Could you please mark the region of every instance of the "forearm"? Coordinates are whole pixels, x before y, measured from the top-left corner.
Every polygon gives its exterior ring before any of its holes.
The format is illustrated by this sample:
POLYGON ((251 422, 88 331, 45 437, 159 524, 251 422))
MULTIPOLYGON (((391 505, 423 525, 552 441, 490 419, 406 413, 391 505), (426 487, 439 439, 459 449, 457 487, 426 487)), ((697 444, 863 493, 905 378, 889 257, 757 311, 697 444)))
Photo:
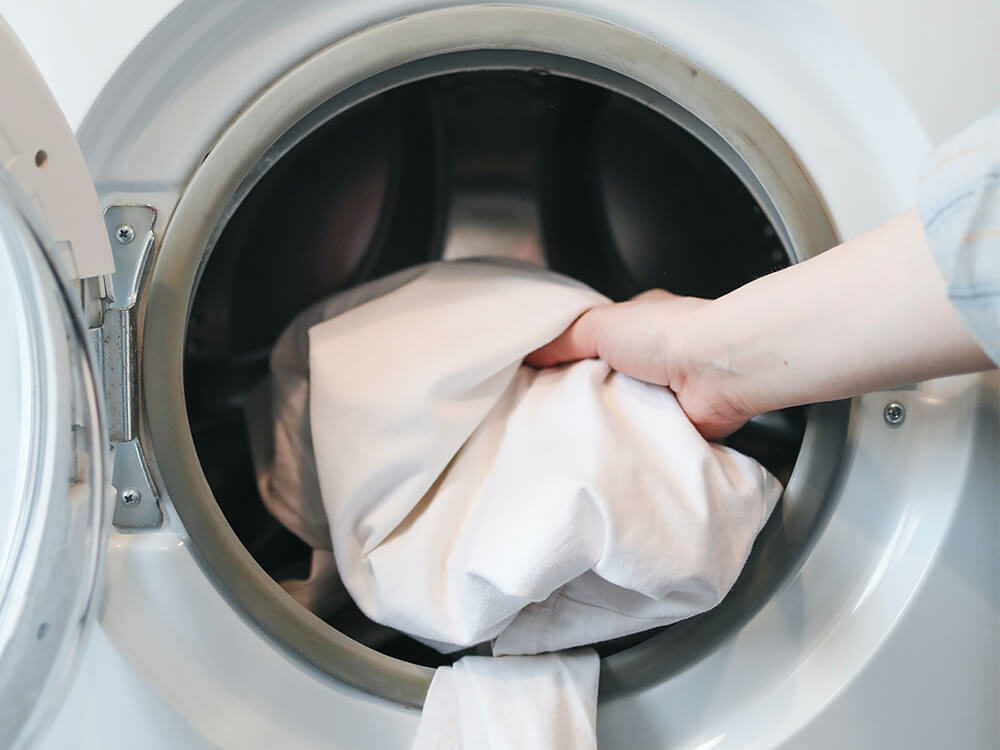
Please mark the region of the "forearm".
POLYGON ((697 378, 700 387, 717 389, 750 414, 798 404, 835 399, 925 379, 993 367, 947 299, 945 284, 927 249, 919 216, 912 210, 870 232, 803 263, 764 277, 696 310, 671 334, 675 339, 673 350, 683 352, 684 363, 676 378, 697 378))

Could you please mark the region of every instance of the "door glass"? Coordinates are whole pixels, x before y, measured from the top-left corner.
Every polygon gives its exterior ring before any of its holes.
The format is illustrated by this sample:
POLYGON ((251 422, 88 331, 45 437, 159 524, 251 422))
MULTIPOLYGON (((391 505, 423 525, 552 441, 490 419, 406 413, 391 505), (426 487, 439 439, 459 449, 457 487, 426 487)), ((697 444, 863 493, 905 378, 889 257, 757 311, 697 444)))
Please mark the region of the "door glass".
POLYGON ((60 702, 96 608, 94 601, 107 522, 106 456, 96 385, 72 288, 61 283, 56 264, 44 251, 41 230, 18 190, 0 173, 0 418, 4 421, 0 431, 0 748, 23 747, 60 702))

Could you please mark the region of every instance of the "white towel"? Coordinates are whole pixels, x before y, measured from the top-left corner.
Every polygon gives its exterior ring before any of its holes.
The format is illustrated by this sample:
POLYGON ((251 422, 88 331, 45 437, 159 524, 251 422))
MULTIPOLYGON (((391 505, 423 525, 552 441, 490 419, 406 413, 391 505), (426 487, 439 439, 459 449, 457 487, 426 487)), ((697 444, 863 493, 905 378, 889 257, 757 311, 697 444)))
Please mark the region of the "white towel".
MULTIPOLYGON (((671 623, 712 608, 728 592, 781 491, 779 483, 754 460, 700 437, 668 390, 634 381, 594 359, 539 373, 520 364, 526 354, 556 336, 583 311, 605 299, 590 289, 537 268, 492 262, 435 263, 364 287, 307 312, 276 347, 269 407, 277 422, 271 431, 253 430, 264 498, 287 525, 316 546, 332 544, 339 575, 359 607, 371 618, 447 651, 491 640, 495 654, 532 654, 584 645, 671 623), (302 466, 303 451, 312 445, 316 468, 302 466)), ((490 697, 509 679, 508 661, 467 661, 437 678, 428 699, 428 717, 448 714, 438 703, 461 680, 490 697)), ((549 673, 550 687, 566 683, 560 657, 544 657, 536 669, 549 673)), ((484 721, 463 716, 461 729, 484 721)), ((573 695, 588 694, 583 679, 573 695)), ((551 746, 575 747, 571 738, 551 746)))

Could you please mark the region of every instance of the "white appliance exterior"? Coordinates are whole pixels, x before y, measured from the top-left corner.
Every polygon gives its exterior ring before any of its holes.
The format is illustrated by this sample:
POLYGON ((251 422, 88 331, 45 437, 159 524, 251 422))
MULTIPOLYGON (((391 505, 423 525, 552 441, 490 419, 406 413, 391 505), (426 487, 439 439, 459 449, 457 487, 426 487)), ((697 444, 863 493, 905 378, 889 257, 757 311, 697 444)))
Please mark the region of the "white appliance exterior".
MULTIPOLYGON (((701 661, 660 685, 601 705, 598 724, 605 747, 711 748, 992 747, 1000 739, 996 707, 1000 690, 1000 508, 996 459, 997 381, 996 374, 940 380, 906 392, 908 421, 900 431, 882 430, 881 408, 895 393, 874 393, 855 400, 848 472, 834 513, 802 568, 745 627, 701 661), (837 588, 848 572, 866 584, 848 591, 837 588), (873 475, 881 481, 877 492, 865 485, 873 475), (989 438, 974 441, 971 424, 989 438)), ((816 183, 841 236, 853 236, 914 203, 918 162, 931 143, 1000 102, 1000 64, 982 29, 1000 27, 1000 6, 990 0, 966 0, 953 21, 931 4, 874 17, 864 3, 671 3, 552 0, 549 6, 609 21, 660 41, 714 73, 755 105, 787 139, 816 183), (917 41, 939 35, 936 74, 921 81, 908 72, 918 51, 899 30, 902 17, 917 41)), ((277 648, 235 610, 202 571, 179 520, 165 503, 166 523, 155 532, 110 533, 102 613, 65 704, 37 748, 372 748, 409 747, 419 714, 336 683, 277 648)), ((238 109, 238 101, 311 50, 372 22, 403 16, 431 5, 409 0, 377 0, 370 3, 318 4, 289 9, 276 29, 241 29, 246 54, 208 60, 198 87, 141 105, 162 108, 162 127, 218 132, 238 109)), ((50 0, 31 5, 4 0, 0 12, 26 43, 74 127, 122 60, 176 3, 74 2, 50 0)), ((181 193, 188 174, 157 173, 157 191, 181 193)), ((123 100, 123 118, 137 102, 123 100)))

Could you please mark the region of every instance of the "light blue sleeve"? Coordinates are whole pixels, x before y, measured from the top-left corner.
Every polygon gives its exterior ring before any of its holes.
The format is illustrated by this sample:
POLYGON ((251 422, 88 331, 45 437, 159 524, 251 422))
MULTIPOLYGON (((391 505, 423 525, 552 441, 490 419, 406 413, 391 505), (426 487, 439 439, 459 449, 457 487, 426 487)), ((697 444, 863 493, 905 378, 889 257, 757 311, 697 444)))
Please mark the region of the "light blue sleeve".
POLYGON ((922 165, 919 195, 919 209, 930 249, 947 283, 948 294, 975 339, 994 362, 1000 363, 1000 110, 997 110, 944 143, 929 154, 922 165))

